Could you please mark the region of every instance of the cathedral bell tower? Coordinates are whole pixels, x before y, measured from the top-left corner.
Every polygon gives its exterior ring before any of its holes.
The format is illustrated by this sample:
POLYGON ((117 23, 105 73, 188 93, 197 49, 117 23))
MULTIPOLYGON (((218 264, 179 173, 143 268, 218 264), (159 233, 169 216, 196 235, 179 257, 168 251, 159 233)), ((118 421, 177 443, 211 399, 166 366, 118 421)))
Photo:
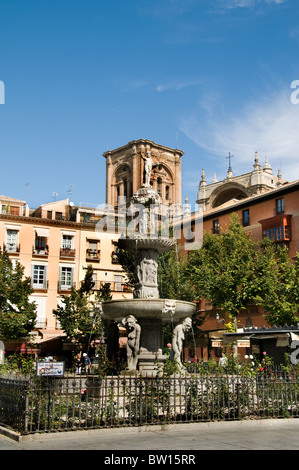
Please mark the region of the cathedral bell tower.
POLYGON ((149 140, 138 139, 130 142, 126 145, 111 151, 106 151, 103 155, 106 160, 106 203, 115 208, 124 202, 129 205, 132 197, 142 186, 151 187, 159 194, 162 204, 169 205, 175 205, 181 208, 181 158, 184 153, 183 151, 166 147, 149 140))

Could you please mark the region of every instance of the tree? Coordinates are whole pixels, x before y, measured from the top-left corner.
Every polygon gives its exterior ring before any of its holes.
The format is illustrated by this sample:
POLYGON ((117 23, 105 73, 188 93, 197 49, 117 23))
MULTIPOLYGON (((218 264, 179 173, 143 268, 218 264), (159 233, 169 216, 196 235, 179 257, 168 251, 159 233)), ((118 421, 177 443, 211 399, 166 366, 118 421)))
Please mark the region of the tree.
POLYGON ((101 316, 96 313, 96 302, 103 300, 101 293, 96 297, 94 301, 89 300, 94 285, 92 279, 93 270, 88 268, 80 289, 72 288, 70 295, 63 296, 62 305, 57 306, 57 309, 52 312, 58 319, 63 330, 66 334, 69 340, 75 344, 73 345, 86 344, 90 341, 91 335, 96 336, 100 336, 102 331, 102 323, 101 316))
POLYGON ((107 301, 112 299, 111 286, 112 285, 108 282, 101 284, 101 285, 100 289, 96 297, 96 301, 107 301))
POLYGON ((6 251, 0 252, 0 337, 5 340, 18 340, 26 337, 35 326, 36 316, 36 305, 29 301, 29 296, 33 291, 31 287, 31 281, 30 277, 24 277, 24 268, 20 263, 16 263, 14 268, 8 254, 6 251))
POLYGON ((227 326, 232 329, 236 328, 237 314, 251 303, 263 307, 265 318, 270 325, 277 325, 292 324, 299 321, 298 311, 299 299, 299 253, 294 262, 289 257, 287 248, 282 248, 267 238, 258 243, 251 240, 244 230, 237 215, 233 214, 231 218, 229 228, 219 234, 205 233, 202 247, 189 255, 187 271, 197 288, 197 298, 203 298, 211 305, 213 310, 224 316, 228 314, 231 321, 227 326))
POLYGON ((179 253, 180 250, 178 246, 176 249, 161 254, 158 259, 158 285, 160 298, 174 299, 194 302, 196 294, 195 288, 186 270, 188 263, 188 259, 186 255, 179 253))
POLYGON ((81 284, 81 285, 79 290, 82 297, 84 294, 88 294, 91 292, 95 285, 95 283, 93 279, 93 269, 91 265, 88 265, 85 275, 85 277, 81 284))
POLYGON ((245 232, 239 220, 237 214, 233 214, 230 220, 230 225, 228 229, 220 234, 205 233, 202 245, 200 249, 190 253, 186 270, 190 277, 196 287, 197 294, 197 298, 203 298, 211 305, 213 310, 218 312, 224 316, 227 314, 230 319, 229 327, 234 330, 237 317, 239 311, 246 308, 256 294, 257 285, 255 281, 255 262, 257 254, 256 245, 245 232))
POLYGON ((127 283, 128 287, 133 288, 136 282, 136 258, 135 254, 129 251, 127 251, 123 249, 117 248, 115 254, 118 262, 126 273, 128 279, 127 283))
POLYGON ((264 309, 266 319, 269 324, 274 325, 281 326, 285 324, 290 325, 299 321, 299 256, 298 252, 294 262, 289 258, 287 247, 276 246, 270 239, 264 239, 261 245, 261 253, 257 260, 256 273, 258 280, 260 292, 254 298, 255 302, 264 309))
MULTIPOLYGON (((193 301, 195 297, 195 290, 190 279, 186 273, 187 257, 178 253, 180 248, 166 252, 159 255, 158 260, 158 286, 160 298, 177 299, 188 301, 193 301)), ((133 288, 136 281, 136 258, 134 253, 119 249, 117 252, 117 258, 122 267, 127 274, 128 282, 127 284, 133 288)))

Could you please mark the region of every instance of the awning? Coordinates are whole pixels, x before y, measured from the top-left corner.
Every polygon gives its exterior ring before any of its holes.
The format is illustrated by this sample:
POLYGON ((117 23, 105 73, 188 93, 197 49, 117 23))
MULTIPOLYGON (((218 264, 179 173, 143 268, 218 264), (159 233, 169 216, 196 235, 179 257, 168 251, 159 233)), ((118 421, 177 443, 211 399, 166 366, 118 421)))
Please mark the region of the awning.
POLYGON ((290 332, 292 341, 299 341, 299 335, 292 332, 291 333, 290 332))
POLYGON ((224 345, 228 345, 231 343, 242 340, 242 341, 244 340, 245 341, 250 340, 250 336, 245 336, 241 334, 228 334, 230 335, 224 334, 223 337, 223 343, 224 345))
POLYGON ((49 238, 49 229, 45 228, 36 228, 34 229, 38 237, 42 237, 49 238))
POLYGON ((61 234, 64 235, 71 236, 75 236, 76 234, 76 232, 75 231, 61 230, 61 234))

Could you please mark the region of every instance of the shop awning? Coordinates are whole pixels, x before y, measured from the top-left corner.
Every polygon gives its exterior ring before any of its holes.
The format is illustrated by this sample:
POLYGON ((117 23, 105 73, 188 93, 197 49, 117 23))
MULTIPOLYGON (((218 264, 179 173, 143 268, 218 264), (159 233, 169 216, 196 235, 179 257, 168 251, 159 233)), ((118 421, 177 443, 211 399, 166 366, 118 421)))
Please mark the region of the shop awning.
POLYGON ((264 326, 260 328, 256 327, 252 327, 244 328, 243 331, 238 331, 234 333, 223 333, 223 341, 226 345, 233 342, 242 340, 259 339, 277 339, 277 346, 282 346, 287 344, 287 340, 292 339, 299 339, 299 324, 290 326, 286 325, 277 327, 276 326, 270 327, 266 327, 264 326))

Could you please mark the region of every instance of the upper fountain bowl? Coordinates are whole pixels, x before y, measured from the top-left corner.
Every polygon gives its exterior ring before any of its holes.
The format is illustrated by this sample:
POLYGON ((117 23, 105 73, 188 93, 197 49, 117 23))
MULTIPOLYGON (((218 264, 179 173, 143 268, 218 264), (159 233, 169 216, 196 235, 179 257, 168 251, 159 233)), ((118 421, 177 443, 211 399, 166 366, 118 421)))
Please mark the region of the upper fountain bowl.
POLYGON ((118 241, 118 247, 122 249, 134 252, 138 250, 153 250, 158 252, 159 254, 170 250, 175 246, 176 240, 177 239, 164 237, 150 238, 151 237, 145 238, 133 237, 131 238, 120 238, 118 241))

